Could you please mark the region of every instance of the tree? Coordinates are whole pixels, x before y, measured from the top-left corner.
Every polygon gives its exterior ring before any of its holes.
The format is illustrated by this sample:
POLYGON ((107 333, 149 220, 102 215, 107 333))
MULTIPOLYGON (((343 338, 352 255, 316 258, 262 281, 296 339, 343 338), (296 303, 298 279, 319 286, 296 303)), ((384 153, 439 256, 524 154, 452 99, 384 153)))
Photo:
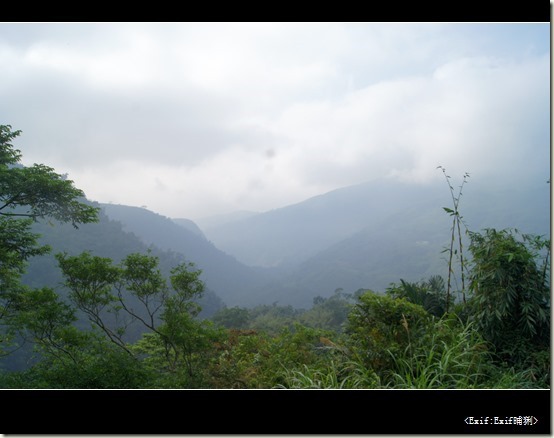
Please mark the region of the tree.
POLYGON ((411 283, 401 279, 399 285, 392 283, 387 289, 386 294, 394 298, 404 298, 413 303, 420 305, 428 312, 436 317, 440 317, 446 313, 448 296, 445 290, 444 279, 439 276, 432 276, 426 281, 411 283))
POLYGON ((468 249, 472 252, 471 287, 472 296, 470 302, 473 320, 484 337, 495 346, 497 353, 511 364, 521 364, 528 360, 532 352, 549 348, 550 340, 550 276, 548 261, 550 249, 550 241, 537 236, 520 234, 515 230, 506 230, 485 229, 482 233, 470 232, 471 243, 468 249), (541 256, 545 260, 541 264, 541 256))
POLYGON ((413 341, 422 337, 433 328, 433 318, 422 306, 410 302, 405 298, 397 298, 368 291, 359 297, 357 302, 349 314, 345 333, 349 336, 349 346, 353 359, 362 363, 366 368, 374 370, 377 374, 384 375, 394 368, 394 357, 401 355, 413 341))
POLYGON ((196 320, 202 308, 196 302, 204 293, 204 284, 200 279, 201 272, 191 263, 180 263, 170 271, 169 284, 158 268, 159 259, 149 254, 131 253, 116 266, 110 258, 95 256, 85 251, 76 257, 61 253, 56 255, 64 278, 64 285, 68 288, 70 301, 86 315, 94 328, 100 330, 106 339, 133 358, 144 361, 149 368, 159 375, 169 376, 163 385, 196 385, 203 354, 211 347, 214 333, 209 322, 196 320), (126 330, 130 325, 137 323, 145 329, 141 338, 134 346, 127 341, 126 330))
POLYGON ((31 231, 32 223, 40 219, 49 218, 62 222, 69 222, 75 227, 82 223, 96 222, 98 218, 98 209, 84 202, 84 193, 73 185, 72 181, 57 173, 51 168, 42 164, 35 164, 29 167, 21 166, 20 161, 22 156, 20 150, 14 148, 11 142, 21 134, 20 130, 12 131, 11 125, 0 125, 0 322, 6 330, 0 336, 0 350, 8 344, 9 336, 9 323, 17 309, 23 295, 28 289, 21 284, 20 279, 25 270, 27 260, 31 257, 47 253, 51 248, 38 243, 39 236, 31 231))
POLYGON ((337 289, 333 295, 327 298, 316 296, 313 300, 313 305, 311 309, 306 311, 299 316, 300 321, 304 324, 310 327, 332 330, 339 332, 342 331, 354 301, 353 294, 344 293, 341 289, 337 289))
POLYGON ((244 329, 248 327, 249 323, 250 317, 248 309, 236 306, 231 308, 224 308, 220 310, 215 314, 211 317, 215 324, 228 328, 240 329, 244 329))
POLYGON ((50 217, 62 222, 70 222, 76 227, 81 223, 96 222, 98 209, 83 203, 84 193, 73 185, 73 182, 62 175, 55 173, 53 168, 40 164, 35 164, 29 167, 19 165, 22 156, 20 151, 14 148, 10 142, 22 133, 19 131, 11 131, 11 125, 0 125, 0 216, 7 218, 22 217, 36 220, 40 218, 50 217))

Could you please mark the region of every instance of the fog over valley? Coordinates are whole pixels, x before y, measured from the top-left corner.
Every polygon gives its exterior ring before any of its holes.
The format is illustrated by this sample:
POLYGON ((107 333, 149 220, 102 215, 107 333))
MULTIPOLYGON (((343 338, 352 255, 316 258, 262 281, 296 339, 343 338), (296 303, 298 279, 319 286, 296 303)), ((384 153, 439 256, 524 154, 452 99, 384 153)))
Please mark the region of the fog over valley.
MULTIPOLYGON (((0 372, 0 389, 550 389, 551 243, 551 32, 549 20, 535 23, 211 22, 0 22, 0 372)), ((535 415, 511 419, 518 426, 550 423, 544 400, 538 409, 508 411, 535 415)), ((489 400, 467 392, 463 409, 489 400)), ((176 392, 179 404, 190 401, 197 394, 176 392)), ((517 401, 528 407, 527 391, 521 391, 517 401)), ((204 433, 212 433, 211 424, 199 421, 204 433)), ((224 403, 244 410, 245 403, 224 403)), ((142 406, 157 405, 145 397, 142 406)))

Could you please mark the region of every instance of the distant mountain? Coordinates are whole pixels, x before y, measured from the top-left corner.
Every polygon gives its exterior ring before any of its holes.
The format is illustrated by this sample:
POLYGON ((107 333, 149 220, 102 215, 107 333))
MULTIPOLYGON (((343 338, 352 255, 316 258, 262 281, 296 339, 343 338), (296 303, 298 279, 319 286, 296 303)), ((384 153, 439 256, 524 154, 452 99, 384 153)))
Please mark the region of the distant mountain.
MULTIPOLYGON (((446 275, 446 265, 441 252, 449 243, 451 219, 442 207, 452 208, 449 189, 440 184, 434 187, 379 180, 335 190, 287 207, 245 217, 201 230, 195 222, 187 219, 171 219, 142 208, 100 203, 102 210, 100 223, 83 225, 78 231, 67 225, 36 224, 36 230, 43 235, 42 241, 53 246, 54 252, 65 251, 79 253, 85 250, 118 260, 131 252, 144 252, 150 247, 166 267, 183 260, 193 262, 203 272, 201 277, 209 290, 207 308, 216 309, 221 299, 227 306, 250 306, 275 302, 309 308, 315 295, 329 296, 339 287, 350 293, 363 287, 382 292, 389 284, 401 280, 416 281, 434 274, 446 275)), ((525 188, 496 190, 482 189, 470 182, 464 192, 459 208, 470 230, 478 231, 486 227, 502 228, 515 227, 525 232, 550 235, 550 187, 546 184, 525 188)), ((32 260, 26 280, 32 286, 54 285, 60 282, 60 275, 53 257, 37 257, 32 260)))
POLYGON ((241 210, 233 212, 229 213, 205 217, 195 220, 195 222, 201 229, 206 230, 219 227, 228 223, 233 222, 239 220, 246 219, 257 215, 261 213, 251 211, 241 210))
POLYGON ((200 229, 196 223, 189 219, 181 218, 173 218, 172 220, 177 224, 205 239, 206 238, 204 234, 201 229, 200 229))
POLYGON ((444 203, 445 194, 442 187, 422 188, 416 185, 409 185, 383 180, 379 180, 339 189, 296 204, 225 224, 220 226, 204 229, 204 233, 219 248, 232 255, 245 264, 255 266, 294 266, 308 259, 317 253, 367 227, 378 228, 384 218, 397 214, 415 204, 428 206, 444 203))
MULTIPOLYGON (((77 230, 69 224, 51 223, 47 221, 36 222, 33 226, 33 231, 40 235, 39 243, 49 245, 52 249, 48 255, 31 258, 27 270, 22 279, 25 284, 37 288, 47 286, 63 291, 60 287, 62 276, 54 255, 60 252, 66 252, 70 255, 76 255, 88 250, 92 255, 111 258, 116 264, 130 253, 145 253, 149 251, 160 260, 160 268, 167 277, 171 268, 184 261, 185 257, 178 253, 166 251, 158 246, 147 244, 135 235, 125 231, 120 222, 112 220, 101 209, 98 223, 82 224, 77 230)), ((203 308, 203 316, 209 316, 223 306, 220 296, 219 298, 208 286, 204 296, 200 301, 203 308)))
POLYGON ((309 309, 315 296, 329 297, 338 288, 350 293, 360 289, 371 289, 378 292, 384 292, 391 282, 399 282, 400 278, 410 281, 415 281, 445 272, 445 265, 441 259, 441 254, 450 225, 445 217, 438 220, 429 211, 418 215, 407 209, 405 217, 393 215, 383 219, 381 223, 366 227, 359 231, 319 252, 294 268, 283 279, 281 286, 266 289, 266 299, 309 309), (405 222, 407 217, 411 218, 410 223, 405 222))
MULTIPOLYGON (((286 269, 276 282, 267 285, 256 299, 265 302, 276 302, 302 307, 310 307, 314 296, 329 296, 339 287, 350 293, 362 287, 382 292, 389 284, 401 280, 416 281, 434 275, 447 275, 447 265, 441 252, 450 242, 451 219, 442 207, 452 208, 452 201, 447 187, 429 187, 388 182, 382 180, 337 190, 282 209, 272 211, 206 231, 207 236, 217 245, 246 263, 281 266, 286 269)), ((517 228, 523 232, 550 236, 550 199, 549 186, 544 184, 518 189, 491 190, 468 184, 460 202, 460 211, 470 231, 479 231, 485 228, 517 228)))
POLYGON ((183 220, 176 221, 142 208, 110 204, 102 204, 102 208, 108 217, 121 223, 125 231, 132 233, 148 245, 154 245, 161 249, 175 252, 183 255, 188 261, 192 262, 203 271, 201 278, 228 306, 241 305, 247 305, 273 277, 272 271, 246 266, 217 248, 202 235, 198 233, 192 221, 185 221, 186 227, 182 227, 183 220))

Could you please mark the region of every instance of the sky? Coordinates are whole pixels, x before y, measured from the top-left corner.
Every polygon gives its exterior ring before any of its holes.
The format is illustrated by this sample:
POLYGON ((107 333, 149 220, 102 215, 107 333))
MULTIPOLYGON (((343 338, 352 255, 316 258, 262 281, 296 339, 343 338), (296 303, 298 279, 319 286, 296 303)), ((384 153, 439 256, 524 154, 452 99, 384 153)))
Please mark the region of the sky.
POLYGON ((334 189, 383 177, 415 184, 441 184, 444 176, 437 168, 440 164, 455 178, 469 172, 474 180, 505 186, 548 180, 550 176, 550 23, 151 23, 0 23, 0 123, 23 132, 12 144, 23 152, 22 164, 43 163, 68 176, 92 201, 141 206, 168 217, 196 219, 241 210, 262 212, 292 204, 334 189))

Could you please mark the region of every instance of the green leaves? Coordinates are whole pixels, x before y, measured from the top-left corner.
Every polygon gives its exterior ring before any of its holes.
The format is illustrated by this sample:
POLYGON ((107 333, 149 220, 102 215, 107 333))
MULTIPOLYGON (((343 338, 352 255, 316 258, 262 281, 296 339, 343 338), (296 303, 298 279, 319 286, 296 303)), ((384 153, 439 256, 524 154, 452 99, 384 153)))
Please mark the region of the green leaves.
POLYGON ((177 266, 172 269, 170 279, 172 286, 177 292, 179 296, 186 300, 197 298, 201 296, 204 290, 204 284, 199 278, 202 272, 201 270, 195 270, 195 265, 192 263, 184 263, 177 266))
POLYGON ((39 218, 51 217, 62 222, 70 222, 75 228, 79 224, 97 221, 98 208, 93 207, 80 201, 84 196, 83 192, 73 186, 73 182, 58 174, 50 167, 40 164, 36 164, 31 167, 16 168, 5 168, 0 171, 0 215, 12 217, 28 217, 35 220, 39 218))
POLYGON ((30 257, 45 254, 51 249, 47 246, 42 246, 38 245, 38 235, 30 232, 31 220, 13 220, 0 216, 0 285, 9 271, 20 274, 24 273, 25 263, 30 257))
POLYGON ((415 340, 412 348, 407 348, 398 354, 392 356, 394 365, 388 375, 388 386, 394 388, 424 389, 441 388, 473 388, 481 386, 486 377, 485 367, 489 364, 490 354, 486 345, 475 329, 472 324, 464 324, 459 320, 446 316, 436 322, 432 330, 426 333, 424 337, 415 340))
POLYGON ((55 291, 49 288, 43 288, 39 289, 28 289, 21 297, 19 303, 19 311, 15 319, 17 326, 24 328, 32 333, 35 339, 44 342, 55 342, 55 338, 59 336, 59 330, 74 322, 76 318, 74 309, 66 303, 60 300, 55 291))
POLYGON ((19 162, 21 157, 21 154, 19 150, 13 148, 12 144, 10 142, 21 134, 21 130, 13 131, 11 129, 11 125, 0 125, 0 167, 4 166, 13 165, 19 162))
POLYGON ((448 306, 447 301, 449 298, 446 293, 444 281, 441 276, 431 276, 427 282, 411 283, 401 279, 399 285, 393 283, 386 289, 386 294, 394 298, 404 298, 413 303, 422 306, 426 311, 435 316, 440 317, 445 313, 448 306))
POLYGON ((359 297, 359 301, 352 309, 348 317, 346 332, 349 336, 350 342, 349 348, 353 351, 358 352, 360 358, 366 366, 378 372, 388 369, 393 363, 389 352, 397 353, 404 350, 410 344, 412 339, 416 339, 429 329, 433 319, 421 306, 410 302, 404 298, 394 298, 368 291, 359 297))
POLYGON ((155 257, 148 255, 134 253, 127 256, 123 261, 121 265, 122 270, 121 272, 126 289, 132 292, 142 301, 147 301, 157 295, 161 295, 163 299, 167 293, 167 286, 166 281, 163 277, 158 267, 159 260, 155 257))
MULTIPOLYGON (((17 314, 18 309, 23 312, 21 306, 24 300, 49 298, 50 302, 41 302, 44 312, 54 309, 65 315, 60 303, 55 304, 51 295, 46 289, 38 289, 35 296, 27 294, 24 298, 22 293, 27 290, 20 285, 20 278, 25 270, 27 260, 31 257, 47 253, 51 248, 37 244, 40 236, 30 231, 33 222, 40 218, 51 218, 64 222, 71 222, 76 228, 78 224, 97 221, 98 210, 82 201, 84 195, 82 191, 73 186, 73 182, 54 172, 54 169, 42 164, 36 164, 30 167, 24 167, 19 164, 21 152, 13 147, 11 143, 22 131, 12 131, 11 125, 0 125, 0 324, 14 323, 19 318, 25 317, 31 323, 28 316, 29 308, 24 313, 17 314)), ((46 314, 36 314, 37 322, 49 320, 46 314)))
POLYGON ((446 294, 447 295, 446 310, 448 313, 449 309, 452 280, 455 274, 453 267, 453 262, 454 256, 459 257, 460 264, 461 286, 462 297, 464 304, 466 300, 465 289, 465 279, 466 263, 463 252, 463 248, 461 226, 462 223, 467 230, 466 224, 462 221, 462 217, 459 213, 459 204, 462 194, 463 188, 469 177, 469 173, 464 173, 463 180, 459 188, 458 194, 455 195, 454 189, 450 181, 450 176, 446 174, 446 169, 439 165, 436 169, 441 169, 444 175, 449 188, 454 209, 443 207, 443 210, 450 215, 453 219, 451 230, 451 238, 449 247, 442 252, 449 252, 447 285, 446 294), (456 233, 458 237, 458 248, 454 248, 456 233))
POLYGON ((53 168, 42 164, 35 164, 30 167, 23 167, 18 164, 21 158, 21 152, 13 147, 11 141, 20 135, 21 131, 12 131, 10 125, 0 125, 0 215, 10 217, 27 217, 35 220, 39 218, 51 217, 62 222, 70 222, 76 228, 78 224, 98 221, 98 209, 83 202, 84 193, 73 185, 73 182, 62 175, 56 173, 53 168))
POLYGON ((77 256, 69 256, 66 254, 57 254, 56 258, 63 273, 65 280, 64 284, 70 291, 70 295, 78 307, 87 312, 98 313, 106 306, 115 301, 116 298, 112 291, 115 284, 119 279, 121 275, 120 269, 112 265, 112 259, 93 256, 89 252, 85 252, 77 256))
MULTIPOLYGON (((473 256, 471 275, 471 289, 473 293, 470 306, 475 310, 473 318, 477 327, 485 337, 495 345, 499 353, 510 351, 513 338, 527 340, 530 346, 534 344, 547 346, 549 342, 550 320, 548 314, 550 303, 549 277, 541 268, 541 257, 536 248, 545 249, 545 240, 537 236, 521 235, 516 230, 506 229, 502 230, 486 229, 481 233, 470 233, 471 243, 469 248, 473 256)), ((517 360, 509 357, 508 360, 517 360)))
POLYGON ((167 281, 158 269, 159 258, 146 254, 133 253, 127 256, 116 266, 111 259, 91 255, 88 251, 76 256, 61 254, 56 255, 65 280, 64 284, 69 290, 69 296, 78 309, 84 312, 95 327, 99 328, 111 342, 134 357, 138 353, 143 354, 143 350, 132 347, 124 341, 125 329, 130 323, 137 322, 147 329, 149 334, 148 341, 156 345, 150 354, 162 354, 154 362, 162 364, 164 368, 176 373, 183 371, 191 378, 196 372, 196 354, 209 347, 210 330, 194 319, 202 308, 193 300, 200 297, 204 290, 204 284, 199 278, 201 271, 193 270, 194 265, 189 263, 180 264, 171 270, 170 281, 173 290, 168 289, 167 281), (120 314, 131 319, 123 326, 118 324, 120 314))

